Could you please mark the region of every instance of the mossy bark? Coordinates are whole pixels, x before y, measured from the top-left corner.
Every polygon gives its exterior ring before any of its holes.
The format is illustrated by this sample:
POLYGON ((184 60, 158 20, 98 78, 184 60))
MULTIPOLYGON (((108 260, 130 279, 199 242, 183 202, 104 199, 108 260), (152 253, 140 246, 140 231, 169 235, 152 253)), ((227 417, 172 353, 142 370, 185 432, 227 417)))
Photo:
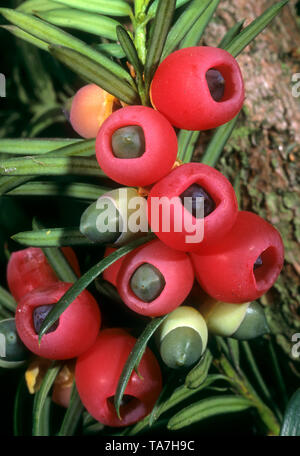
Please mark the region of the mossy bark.
MULTIPOLYGON (((299 183, 300 177, 299 159, 300 141, 300 87, 298 97, 293 96, 293 74, 300 72, 300 29, 296 20, 295 1, 291 1, 272 23, 238 58, 245 81, 246 96, 245 103, 238 125, 224 151, 217 167, 235 184, 239 197, 241 209, 253 211, 269 221, 278 228, 283 238, 286 251, 284 268, 276 284, 261 300, 266 307, 267 318, 273 334, 285 353, 297 363, 300 359, 292 357, 292 335, 300 332, 300 191, 299 183)), ((237 0, 229 1, 225 0, 220 2, 219 8, 206 32, 202 44, 216 46, 227 31, 236 22, 246 18, 245 26, 276 1, 237 0)), ((199 160, 212 132, 203 133, 193 159, 199 160)))

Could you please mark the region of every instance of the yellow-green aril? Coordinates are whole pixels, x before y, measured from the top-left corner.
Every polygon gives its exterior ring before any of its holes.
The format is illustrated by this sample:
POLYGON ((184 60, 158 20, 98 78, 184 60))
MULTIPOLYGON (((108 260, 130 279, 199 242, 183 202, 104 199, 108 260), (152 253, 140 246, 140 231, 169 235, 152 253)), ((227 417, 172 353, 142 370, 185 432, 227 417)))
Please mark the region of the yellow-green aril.
POLYGON ((129 187, 112 190, 102 195, 83 212, 80 222, 80 232, 91 241, 97 243, 109 244, 118 247, 124 245, 136 238, 143 235, 147 232, 147 204, 146 199, 140 196, 136 188, 129 187))
POLYGON ((264 310, 262 306, 257 301, 240 304, 232 303, 227 303, 216 301, 211 298, 206 298, 198 307, 206 321, 209 332, 217 335, 234 338, 240 340, 247 340, 255 338, 265 334, 269 332, 264 310))
POLYGON ((155 337, 163 362, 169 367, 174 369, 190 367, 198 361, 206 350, 208 335, 208 331, 206 323, 200 312, 193 308, 188 306, 180 306, 169 314, 156 332, 155 337))

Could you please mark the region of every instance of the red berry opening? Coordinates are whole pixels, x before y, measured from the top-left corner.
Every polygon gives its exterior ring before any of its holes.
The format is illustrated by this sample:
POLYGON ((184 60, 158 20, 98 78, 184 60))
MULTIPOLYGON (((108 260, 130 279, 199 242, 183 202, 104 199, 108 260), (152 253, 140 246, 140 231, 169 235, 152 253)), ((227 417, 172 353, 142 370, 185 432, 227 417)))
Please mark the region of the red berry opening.
POLYGON ((259 290, 264 289, 266 285, 273 279, 274 273, 274 265, 281 261, 278 250, 274 247, 270 247, 263 251, 259 257, 259 265, 255 267, 253 271, 256 282, 256 285, 259 290))
MULTIPOLYGON (((136 413, 139 409, 143 410, 143 405, 141 401, 137 398, 131 395, 128 395, 124 394, 122 398, 119 411, 120 413, 121 418, 125 416, 129 416, 133 413, 136 413)), ((115 407, 114 402, 115 396, 112 396, 107 399, 107 405, 110 410, 112 414, 115 413, 115 407)))

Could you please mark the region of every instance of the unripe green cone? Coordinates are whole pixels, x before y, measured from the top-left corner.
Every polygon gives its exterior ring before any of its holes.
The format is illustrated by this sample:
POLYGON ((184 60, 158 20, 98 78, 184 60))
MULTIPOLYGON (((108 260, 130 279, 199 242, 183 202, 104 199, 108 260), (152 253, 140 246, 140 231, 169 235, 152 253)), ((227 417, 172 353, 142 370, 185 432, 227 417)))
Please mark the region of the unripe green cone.
POLYGON ((130 281, 130 285, 133 292, 138 298, 145 302, 151 302, 159 296, 164 288, 165 284, 165 280, 163 276, 159 270, 155 266, 145 263, 138 267, 132 276, 130 281))
POLYGON ((155 336, 157 344, 159 348, 161 356, 166 365, 171 368, 189 367, 198 361, 206 349, 208 336, 207 326, 203 317, 196 309, 186 306, 180 306, 168 315, 166 319, 158 329, 155 336))
POLYGON ((15 318, 11 318, 0 321, 0 367, 16 367, 24 362, 28 358, 29 352, 24 345, 18 335, 15 324, 15 318))
POLYGON ((137 189, 129 187, 112 190, 103 195, 86 209, 82 215, 80 223, 80 230, 82 234, 95 243, 111 244, 117 247, 125 244, 143 235, 148 231, 147 214, 147 204, 146 199, 139 196, 137 189))

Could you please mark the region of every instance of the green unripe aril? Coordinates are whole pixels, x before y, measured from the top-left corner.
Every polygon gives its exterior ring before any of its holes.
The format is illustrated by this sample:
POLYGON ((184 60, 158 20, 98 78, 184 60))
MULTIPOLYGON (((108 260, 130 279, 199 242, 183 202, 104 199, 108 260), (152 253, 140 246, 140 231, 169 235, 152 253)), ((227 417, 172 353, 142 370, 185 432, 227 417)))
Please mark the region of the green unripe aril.
POLYGON ((186 368, 191 366, 199 360, 205 351, 207 346, 208 334, 206 322, 200 313, 194 308, 187 306, 180 306, 168 315, 156 332, 155 336, 156 342, 159 348, 162 359, 167 366, 171 368, 186 368))

